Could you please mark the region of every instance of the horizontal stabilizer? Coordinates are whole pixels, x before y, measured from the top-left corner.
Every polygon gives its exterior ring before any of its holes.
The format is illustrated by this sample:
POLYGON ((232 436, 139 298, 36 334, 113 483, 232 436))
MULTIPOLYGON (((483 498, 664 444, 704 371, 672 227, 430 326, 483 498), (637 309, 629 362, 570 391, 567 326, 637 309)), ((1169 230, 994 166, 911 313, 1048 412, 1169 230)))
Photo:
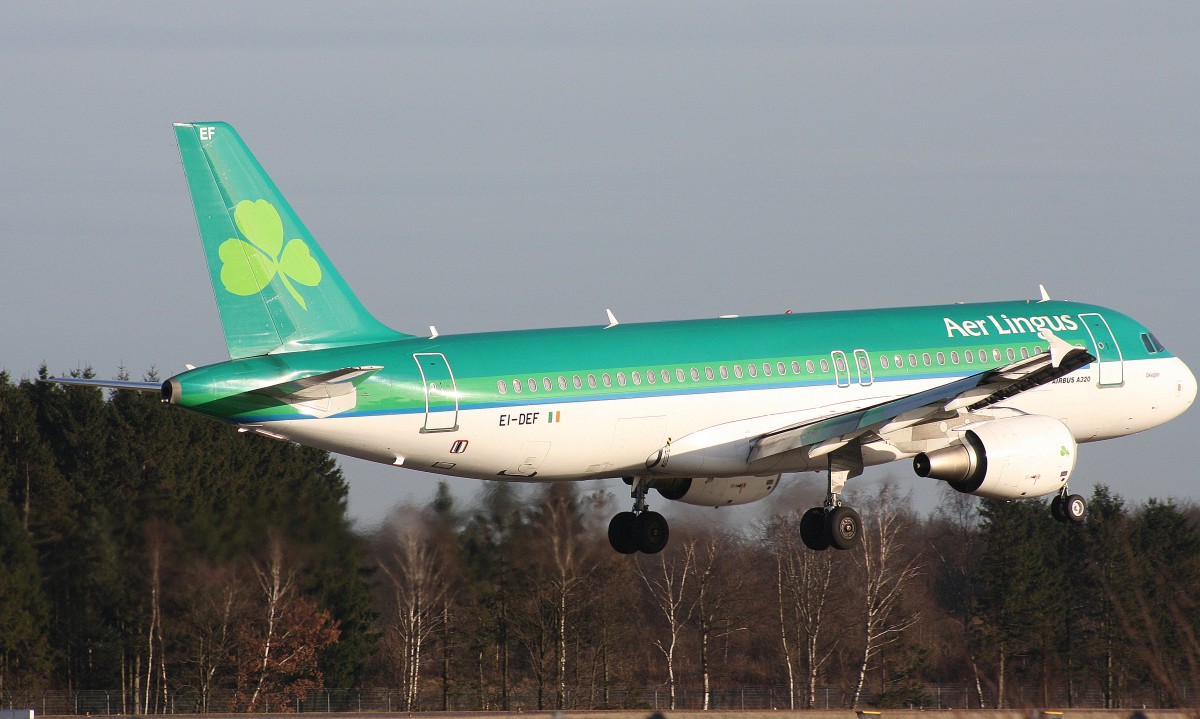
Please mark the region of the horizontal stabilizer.
POLYGON ((366 379, 380 370, 382 366, 362 366, 345 368, 282 383, 246 393, 274 399, 283 404, 292 406, 304 414, 320 418, 335 415, 355 408, 357 404, 357 387, 366 379))
POLYGON ((160 393, 162 388, 162 382, 106 380, 91 378, 69 378, 51 377, 38 380, 43 382, 108 389, 129 390, 156 393, 160 393))

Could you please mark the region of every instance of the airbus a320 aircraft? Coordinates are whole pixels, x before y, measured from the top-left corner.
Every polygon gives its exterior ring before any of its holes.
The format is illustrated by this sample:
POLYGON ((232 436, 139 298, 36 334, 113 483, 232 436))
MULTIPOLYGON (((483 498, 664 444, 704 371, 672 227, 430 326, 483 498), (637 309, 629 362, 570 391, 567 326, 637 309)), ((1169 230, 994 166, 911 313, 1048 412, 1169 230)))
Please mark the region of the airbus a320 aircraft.
POLYGON ((231 360, 182 372, 162 384, 61 378, 60 382, 159 392, 164 402, 263 435, 375 461, 439 474, 497 480, 551 482, 623 476, 631 487, 633 508, 612 518, 608 536, 616 552, 660 552, 668 542, 668 523, 646 503, 649 488, 671 500, 712 507, 759 501, 776 489, 781 473, 819 471, 829 477, 826 501, 802 516, 802 539, 813 550, 852 548, 861 539, 861 517, 840 499, 845 483, 868 466, 910 458, 917 475, 945 481, 961 492, 1006 500, 1055 494, 1051 511, 1062 521, 1082 521, 1085 501, 1067 490, 1079 444, 1136 433, 1169 421, 1191 406, 1198 388, 1193 374, 1138 321, 1105 307, 1053 300, 1023 301, 620 325, 610 311, 606 326, 417 337, 389 329, 368 313, 232 127, 216 121, 174 126, 231 360))

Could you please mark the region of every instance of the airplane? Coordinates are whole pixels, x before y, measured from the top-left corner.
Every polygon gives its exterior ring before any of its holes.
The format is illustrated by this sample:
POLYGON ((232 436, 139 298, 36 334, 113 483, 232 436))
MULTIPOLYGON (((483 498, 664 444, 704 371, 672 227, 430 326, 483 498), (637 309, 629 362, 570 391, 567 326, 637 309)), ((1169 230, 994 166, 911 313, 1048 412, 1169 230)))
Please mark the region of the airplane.
POLYGON ((1043 287, 1037 300, 622 324, 609 309, 605 325, 468 334, 415 336, 387 328, 366 310, 234 129, 224 122, 199 122, 174 125, 230 358, 177 374, 162 383, 54 377, 60 383, 160 393, 163 402, 257 434, 387 464, 441 475, 521 482, 555 482, 621 477, 629 484, 633 506, 612 518, 607 532, 613 549, 624 554, 661 552, 669 540, 668 521, 648 507, 648 489, 669 500, 714 507, 750 503, 772 494, 784 473, 819 472, 827 476, 826 501, 801 516, 801 540, 813 550, 854 548, 862 540, 862 519, 841 499, 846 483, 871 465, 911 459, 916 475, 943 481, 962 493, 1007 500, 1052 495, 1051 513, 1062 522, 1083 522, 1086 502, 1067 488, 1079 444, 1142 432, 1181 415, 1196 399, 1197 382, 1190 369, 1137 320, 1103 306, 1052 300, 1043 287))

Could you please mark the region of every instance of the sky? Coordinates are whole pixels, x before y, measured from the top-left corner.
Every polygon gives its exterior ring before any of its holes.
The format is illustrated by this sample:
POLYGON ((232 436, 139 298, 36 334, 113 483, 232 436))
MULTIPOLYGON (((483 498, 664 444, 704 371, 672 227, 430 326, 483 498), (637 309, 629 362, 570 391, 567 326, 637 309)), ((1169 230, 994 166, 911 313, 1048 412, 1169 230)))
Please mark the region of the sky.
MULTIPOLYGON (((413 334, 606 324, 605 307, 623 322, 1034 298, 1043 283, 1053 297, 1104 304, 1144 321, 1173 352, 1200 370, 1198 229, 1200 221, 1200 5, 1194 2, 441 2, 2 3, 0 11, 0 366, 16 379, 91 367, 100 376, 160 374, 228 359, 170 124, 221 119, 234 125, 367 307, 384 323, 413 334)), ((1196 472, 1200 409, 1164 427, 1082 448, 1071 490, 1087 495, 1100 482, 1135 503, 1154 496, 1200 501, 1196 472)), ((368 528, 398 502, 427 502, 439 480, 429 475, 344 459, 351 516, 368 528)), ((867 488, 886 474, 915 489, 919 504, 937 500, 933 485, 899 463, 854 481, 867 488)), ((465 498, 480 484, 460 479, 452 487, 465 498)), ((799 475, 792 482, 824 486, 818 475, 799 475)))

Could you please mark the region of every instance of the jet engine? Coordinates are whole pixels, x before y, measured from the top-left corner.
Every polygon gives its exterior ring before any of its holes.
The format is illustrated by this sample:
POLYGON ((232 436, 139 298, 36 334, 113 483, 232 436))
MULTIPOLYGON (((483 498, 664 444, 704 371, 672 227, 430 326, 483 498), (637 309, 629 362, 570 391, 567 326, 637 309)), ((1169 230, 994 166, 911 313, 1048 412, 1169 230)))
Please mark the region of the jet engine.
POLYGON ((983 422, 966 429, 961 440, 941 449, 917 455, 914 459, 914 471, 920 476, 943 480, 960 492, 997 499, 1013 499, 1045 495, 1060 490, 1074 469, 1077 444, 1069 429, 1057 419, 1039 415, 1026 415, 983 422))
POLYGON ((756 476, 653 479, 652 486, 665 498, 693 505, 715 507, 746 504, 765 498, 775 489, 779 482, 779 475, 765 477, 756 476))

